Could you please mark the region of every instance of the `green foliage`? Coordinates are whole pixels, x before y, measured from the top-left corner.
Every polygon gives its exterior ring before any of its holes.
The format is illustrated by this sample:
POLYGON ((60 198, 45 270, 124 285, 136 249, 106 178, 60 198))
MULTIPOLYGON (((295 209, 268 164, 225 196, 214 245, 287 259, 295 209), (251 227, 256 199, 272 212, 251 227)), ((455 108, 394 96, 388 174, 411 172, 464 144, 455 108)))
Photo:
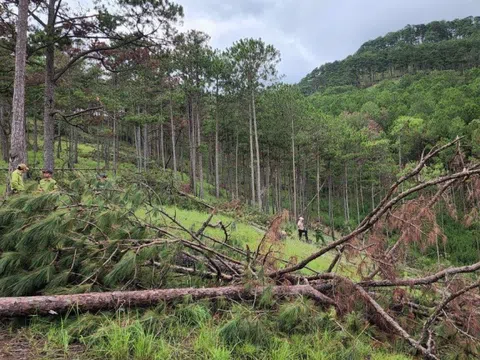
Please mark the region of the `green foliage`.
POLYGON ((293 302, 284 304, 280 307, 278 317, 278 324, 281 331, 289 334, 313 332, 320 329, 321 325, 321 319, 319 314, 313 303, 303 298, 299 298, 293 302))
POLYGON ((315 69, 302 80, 299 85, 304 93, 309 94, 328 87, 353 85, 372 85, 380 79, 398 77, 410 72, 440 70, 451 69, 455 70, 475 67, 479 65, 478 59, 472 58, 471 54, 479 50, 480 44, 480 28, 478 18, 470 17, 451 21, 435 21, 429 24, 409 25, 400 31, 389 33, 385 36, 364 43, 356 53, 343 60, 325 64, 315 69))
POLYGON ((232 315, 232 319, 220 328, 219 333, 221 338, 228 344, 233 345, 241 343, 249 343, 260 346, 267 346, 271 340, 271 332, 262 320, 261 316, 255 316, 255 314, 246 309, 238 307, 234 311, 232 315))

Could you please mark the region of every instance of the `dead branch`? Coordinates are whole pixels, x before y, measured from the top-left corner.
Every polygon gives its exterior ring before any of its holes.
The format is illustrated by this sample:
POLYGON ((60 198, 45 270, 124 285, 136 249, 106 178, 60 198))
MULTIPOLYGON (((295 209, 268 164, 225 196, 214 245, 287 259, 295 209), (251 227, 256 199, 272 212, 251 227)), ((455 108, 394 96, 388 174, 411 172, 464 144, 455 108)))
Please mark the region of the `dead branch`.
POLYGON ((425 323, 422 330, 419 341, 420 343, 424 343, 426 340, 431 327, 438 317, 447 306, 451 302, 457 298, 463 295, 469 291, 476 288, 480 287, 480 280, 450 295, 439 304, 437 306, 434 311, 430 317, 425 323))
POLYGON ((438 360, 438 358, 426 348, 424 347, 417 341, 394 320, 374 299, 363 287, 355 283, 349 279, 338 275, 333 274, 329 274, 331 278, 349 285, 351 287, 362 297, 364 301, 372 307, 377 313, 384 320, 404 339, 414 348, 418 351, 427 359, 432 359, 438 360))
MULTIPOLYGON (((366 288, 369 287, 388 287, 407 286, 430 285, 437 282, 442 279, 456 274, 467 273, 472 273, 480 270, 480 262, 471 265, 460 267, 453 267, 445 269, 432 275, 420 278, 411 278, 392 280, 381 280, 375 281, 371 280, 359 282, 358 285, 366 288)), ((321 274, 323 275, 317 276, 317 278, 325 278, 326 274, 321 274)))

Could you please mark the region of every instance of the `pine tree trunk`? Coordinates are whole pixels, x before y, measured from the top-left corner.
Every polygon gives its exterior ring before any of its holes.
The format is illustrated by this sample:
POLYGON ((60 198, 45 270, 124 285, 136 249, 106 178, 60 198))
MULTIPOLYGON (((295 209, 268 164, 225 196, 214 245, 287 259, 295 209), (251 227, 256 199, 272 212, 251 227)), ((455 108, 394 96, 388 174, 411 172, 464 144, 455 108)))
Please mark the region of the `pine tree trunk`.
POLYGON ((257 195, 258 207, 261 211, 262 207, 262 198, 261 193, 262 195, 261 181, 260 158, 260 154, 258 136, 257 125, 256 112, 255 99, 254 90, 252 90, 252 111, 255 141, 256 153, 257 178, 257 195))
POLYGON ((25 131, 25 87, 26 55, 27 37, 28 15, 28 0, 19 0, 18 11, 18 18, 16 26, 15 70, 13 99, 12 104, 12 113, 11 134, 9 158, 9 171, 15 170, 20 163, 25 163, 27 159, 25 131))
POLYGON ((283 210, 283 206, 282 189, 282 163, 280 160, 279 164, 278 171, 277 177, 278 175, 278 204, 277 208, 281 211, 283 210))
POLYGON ((254 161, 253 140, 253 131, 252 108, 250 103, 249 108, 249 129, 250 151, 250 157, 251 185, 251 196, 252 202, 251 200, 252 205, 255 205, 256 201, 255 184, 255 178, 254 161))
POLYGON ((116 113, 114 110, 113 115, 113 168, 114 176, 118 175, 117 174, 118 166, 117 147, 118 146, 117 139, 117 124, 116 113))
POLYGON ((291 123, 291 127, 292 133, 291 137, 292 145, 292 173, 293 179, 292 177, 293 183, 293 209, 294 219, 297 219, 297 194, 296 173, 296 168, 295 149, 294 122, 292 117, 291 123))
POLYGON ((160 125, 160 151, 162 162, 162 166, 163 170, 166 170, 165 148, 164 141, 164 126, 162 122, 160 125))
POLYGON ((174 173, 174 177, 176 177, 177 173, 177 165, 175 139, 175 127, 174 122, 173 111, 172 96, 170 96, 170 117, 171 131, 172 151, 173 169, 174 173))
POLYGON ((334 225, 334 211, 332 201, 332 197, 333 185, 331 172, 330 171, 328 182, 328 205, 329 219, 331 230, 331 236, 333 240, 335 240, 334 225))
POLYGON ((9 128, 8 124, 9 120, 8 121, 5 115, 4 106, 5 106, 3 102, 0 102, 0 145, 2 153, 2 160, 8 163, 9 161, 9 134, 7 130, 9 128))
POLYGON ((267 165, 265 173, 265 209, 267 214, 271 213, 270 212, 270 170, 270 151, 268 148, 267 153, 267 165))
POLYGON ((143 168, 145 172, 147 171, 149 158, 148 149, 149 145, 148 136, 148 124, 144 124, 143 129, 143 168))
POLYGON ((75 140, 74 155, 74 163, 77 164, 78 164, 78 150, 79 136, 79 132, 75 127, 74 129, 75 140))
POLYGON ((34 141, 33 150, 34 152, 33 167, 36 167, 37 162, 38 144, 38 123, 37 116, 34 116, 34 141))
POLYGON ((348 224, 350 221, 350 214, 349 201, 348 184, 348 180, 347 163, 345 163, 344 166, 344 192, 345 196, 344 199, 345 213, 345 220, 348 224))
POLYGON ((197 144, 198 164, 198 168, 199 190, 199 197, 203 199, 204 197, 204 186, 203 163, 203 153, 201 147, 201 121, 200 110, 200 106, 197 102, 197 111, 196 115, 197 129, 197 144))
POLYGON ((62 146, 62 138, 61 127, 61 123, 58 123, 57 130, 57 135, 58 139, 57 146, 57 151, 56 158, 59 159, 61 158, 62 146))
POLYGON ((358 225, 361 221, 360 214, 360 206, 359 195, 358 178, 358 172, 357 175, 355 178, 355 195, 356 201, 357 217, 357 221, 358 225))
POLYGON ((189 137, 190 159, 190 185, 192 194, 197 195, 196 182, 196 146, 197 146, 196 142, 195 119, 193 110, 193 106, 191 97, 187 103, 187 116, 189 120, 189 137))
POLYGON ((319 222, 321 221, 320 208, 320 157, 317 153, 316 170, 317 170, 316 175, 316 187, 317 193, 316 191, 317 201, 317 221, 319 222))
POLYGON ((236 135, 235 155, 235 191, 236 199, 239 199, 239 185, 238 170, 239 166, 238 162, 239 146, 239 140, 238 129, 236 135))
MULTIPOLYGON (((53 43, 49 43, 46 47, 45 54, 46 55, 45 62, 46 62, 44 100, 44 167, 49 170, 53 171, 54 167, 54 125, 55 125, 53 113, 54 107, 55 73, 54 64, 55 48, 53 43)), ((56 15, 55 10, 55 6, 56 0, 49 0, 48 7, 48 17, 46 31, 46 38, 54 37, 54 27, 56 15)))
MULTIPOLYGON (((217 87, 217 93, 215 119, 215 194, 218 199, 220 196, 220 189, 219 168, 219 151, 220 153, 219 144, 219 127, 218 104, 218 84, 217 87)), ((236 188, 238 187, 237 168, 238 163, 237 162, 238 158, 236 156, 236 188)))
POLYGON ((375 204, 374 189, 374 185, 372 180, 371 187, 371 196, 372 206, 372 210, 375 209, 375 204))
POLYGON ((193 300, 223 298, 240 301, 254 299, 261 295, 264 291, 268 291, 275 298, 279 298, 305 296, 321 304, 335 305, 331 299, 321 294, 310 285, 250 286, 230 286, 206 288, 182 288, 130 291, 103 292, 66 295, 36 296, 24 297, 10 297, 0 298, 0 316, 5 318, 38 315, 48 315, 54 312, 58 314, 66 314, 73 309, 83 312, 89 311, 94 312, 105 310, 115 310, 120 308, 149 307, 154 307, 160 304, 174 302, 188 297, 193 300))

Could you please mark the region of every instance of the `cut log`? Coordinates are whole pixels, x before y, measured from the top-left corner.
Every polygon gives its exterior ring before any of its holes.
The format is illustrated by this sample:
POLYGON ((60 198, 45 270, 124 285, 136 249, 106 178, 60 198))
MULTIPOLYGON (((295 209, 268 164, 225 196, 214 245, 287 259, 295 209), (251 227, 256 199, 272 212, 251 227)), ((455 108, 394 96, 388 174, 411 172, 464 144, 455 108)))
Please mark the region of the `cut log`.
POLYGON ((191 296, 194 300, 218 298, 222 297, 233 300, 246 300, 260 296, 265 290, 269 289, 274 297, 280 298, 303 295, 312 299, 319 304, 336 306, 334 301, 309 285, 297 285, 295 286, 274 286, 270 287, 264 286, 252 287, 236 286, 205 288, 188 288, 133 291, 122 291, 65 295, 21 297, 8 297, 0 298, 0 317, 13 317, 35 315, 64 314, 70 311, 83 312, 89 311, 94 312, 104 310, 115 310, 122 307, 144 307, 155 306, 160 303, 179 300, 186 296, 191 296))

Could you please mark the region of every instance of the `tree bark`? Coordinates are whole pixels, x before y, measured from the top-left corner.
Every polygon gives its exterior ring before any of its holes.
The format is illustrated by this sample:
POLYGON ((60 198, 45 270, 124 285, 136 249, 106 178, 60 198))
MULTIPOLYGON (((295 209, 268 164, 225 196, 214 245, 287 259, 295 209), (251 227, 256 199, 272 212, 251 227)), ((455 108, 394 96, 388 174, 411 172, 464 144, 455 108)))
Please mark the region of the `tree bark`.
POLYGON ((9 127, 8 121, 5 115, 5 106, 3 102, 0 102, 0 144, 2 153, 2 157, 3 161, 8 162, 9 162, 9 127))
MULTIPOLYGON (((219 116, 218 111, 219 113, 218 98, 218 79, 217 81, 216 100, 215 123, 215 194, 218 199, 220 196, 220 188, 219 167, 219 150, 220 152, 219 145, 219 116)), ((237 161, 236 164, 236 172, 237 170, 237 161)), ((238 186, 238 182, 236 182, 236 186, 238 186)), ((236 157, 236 161, 239 160, 236 157)), ((237 178, 237 173, 236 174, 236 180, 237 178)))
POLYGON ((294 123, 293 118, 292 116, 291 124, 292 136, 291 134, 292 148, 292 164, 293 186, 293 208, 294 218, 296 221, 297 217, 297 199, 296 178, 296 169, 295 148, 295 140, 294 123))
POLYGON ((98 293, 90 293, 70 295, 15 297, 0 298, 0 317, 13 317, 35 315, 64 314, 74 309, 81 312, 89 311, 94 312, 104 310, 113 310, 123 307, 143 307, 154 306, 162 302, 170 302, 181 299, 186 296, 190 296, 194 300, 209 298, 225 298, 233 300, 241 300, 252 299, 261 295, 265 290, 269 290, 277 298, 302 295, 309 297, 321 304, 328 305, 336 305, 331 299, 309 285, 297 285, 295 286, 253 287, 236 286, 205 288, 183 288, 136 291, 121 291, 98 293))
POLYGON ((162 162, 162 167, 164 171, 166 168, 165 148, 164 141, 164 126, 162 122, 160 125, 160 151, 162 162))
POLYGON ((187 115, 189 122, 189 139, 190 161, 190 182, 191 192, 195 195, 197 194, 196 187, 196 145, 197 147, 196 140, 195 121, 191 96, 187 102, 187 115))
POLYGON ((11 138, 10 143, 11 145, 9 153, 9 171, 15 170, 20 163, 25 163, 27 158, 25 131, 25 87, 26 55, 27 37, 28 15, 28 0, 19 0, 18 11, 18 18, 16 26, 16 33, 17 33, 15 53, 15 72, 12 108, 11 138))
POLYGON ((176 177, 177 173, 177 167, 175 139, 175 127, 173 113, 172 95, 170 93, 170 105, 169 103, 170 109, 170 113, 171 133, 172 149, 172 153, 173 167, 174 177, 176 177))
POLYGON ((317 160, 316 165, 317 169, 316 180, 317 200, 317 221, 319 222, 321 221, 320 208, 320 156, 321 155, 317 154, 317 160))
POLYGON ((250 159, 251 181, 251 193, 252 205, 255 205, 256 201, 255 184, 255 179, 254 160, 253 139, 253 128, 252 111, 251 104, 249 104, 249 129, 250 151, 250 159))
POLYGON ((238 168, 238 164, 239 144, 239 140, 238 129, 236 135, 235 155, 235 193, 236 199, 239 199, 239 187, 238 168))
MULTIPOLYGON (((55 58, 55 50, 54 43, 50 42, 46 47, 45 52, 46 59, 44 101, 44 167, 49 170, 53 171, 54 167, 54 114, 53 116, 54 104, 55 76, 54 62, 55 58)), ((49 0, 48 7, 48 18, 46 30, 46 34, 47 38, 54 38, 54 27, 56 15, 55 10, 55 6, 56 0, 49 0)))
POLYGON ((200 105, 197 100, 196 122, 197 134, 197 146, 198 164, 198 168, 199 190, 199 197, 203 199, 204 197, 204 186, 203 163, 203 153, 201 147, 201 122, 200 109, 200 105))
POLYGON ((261 211, 262 209, 262 198, 261 193, 262 195, 261 181, 260 158, 260 154, 258 136, 257 125, 256 112, 255 101, 255 97, 254 90, 252 90, 252 112, 254 131, 255 142, 256 152, 256 156, 257 178, 257 195, 258 207, 261 211))

